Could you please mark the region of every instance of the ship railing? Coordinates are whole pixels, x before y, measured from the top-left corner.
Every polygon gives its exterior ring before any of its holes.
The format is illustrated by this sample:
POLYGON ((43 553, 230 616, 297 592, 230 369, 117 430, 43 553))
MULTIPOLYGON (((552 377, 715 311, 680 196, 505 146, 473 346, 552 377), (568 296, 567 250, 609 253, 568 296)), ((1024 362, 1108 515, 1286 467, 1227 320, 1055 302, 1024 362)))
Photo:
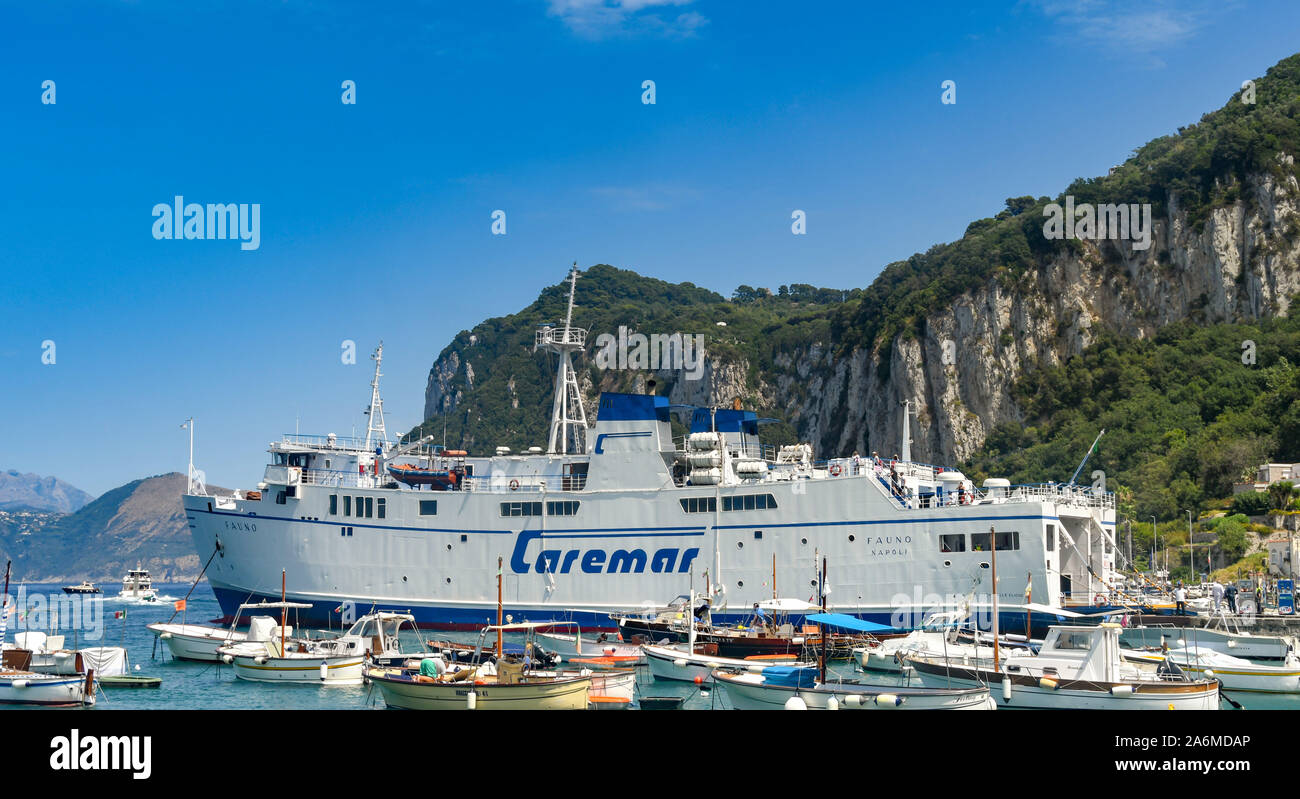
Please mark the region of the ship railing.
POLYGON ((369 473, 365 474, 342 470, 302 469, 300 484, 330 487, 359 488, 376 488, 391 481, 387 475, 382 475, 377 479, 375 475, 369 473))
POLYGON ((517 494, 568 491, 582 491, 585 487, 586 475, 556 474, 549 474, 474 476, 461 478, 460 490, 484 493, 517 494))
POLYGON ((372 441, 368 448, 364 438, 346 437, 335 436, 332 440, 326 435, 300 434, 286 434, 282 434, 281 443, 305 447, 331 450, 372 451, 385 442, 372 441))

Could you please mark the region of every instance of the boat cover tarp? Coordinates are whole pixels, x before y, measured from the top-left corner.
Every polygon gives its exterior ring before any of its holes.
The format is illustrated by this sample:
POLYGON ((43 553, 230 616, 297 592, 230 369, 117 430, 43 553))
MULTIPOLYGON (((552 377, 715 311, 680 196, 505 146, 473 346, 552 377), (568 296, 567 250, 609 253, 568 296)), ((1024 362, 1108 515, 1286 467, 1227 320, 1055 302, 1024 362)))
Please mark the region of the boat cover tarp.
POLYGON ((840 629, 866 633, 886 632, 893 631, 893 627, 859 619, 845 614, 827 613, 810 615, 805 617, 807 622, 821 624, 840 629))
POLYGON ((818 672, 815 667, 803 666, 799 667, 785 666, 772 666, 763 669, 762 674, 765 683, 773 686, 807 688, 814 688, 818 672))
POLYGON ((123 647, 94 647, 79 650, 86 669, 94 669, 96 677, 128 675, 126 651, 123 647))

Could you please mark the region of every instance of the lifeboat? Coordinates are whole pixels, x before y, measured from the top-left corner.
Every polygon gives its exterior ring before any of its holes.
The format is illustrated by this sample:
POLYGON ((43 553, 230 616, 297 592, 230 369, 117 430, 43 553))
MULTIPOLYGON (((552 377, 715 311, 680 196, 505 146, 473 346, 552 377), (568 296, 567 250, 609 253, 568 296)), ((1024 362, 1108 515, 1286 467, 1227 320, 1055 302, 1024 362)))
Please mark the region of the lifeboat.
POLYGON ((430 486, 437 490, 455 490, 460 475, 454 470, 443 468, 424 468, 411 464, 388 464, 386 468, 389 475, 399 481, 411 486, 426 485, 430 486))

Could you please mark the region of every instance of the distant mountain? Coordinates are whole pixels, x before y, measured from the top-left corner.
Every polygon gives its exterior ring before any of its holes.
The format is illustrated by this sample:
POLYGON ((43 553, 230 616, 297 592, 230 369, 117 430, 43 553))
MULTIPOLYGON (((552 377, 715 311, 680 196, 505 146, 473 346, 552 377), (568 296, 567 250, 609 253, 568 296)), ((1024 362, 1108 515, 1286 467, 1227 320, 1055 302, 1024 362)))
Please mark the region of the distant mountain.
POLYGON ((0 472, 0 510, 28 510, 70 513, 77 511, 94 499, 92 495, 54 477, 44 477, 11 469, 0 472))
MULTIPOLYGON (((98 582, 114 582, 137 563, 150 570, 155 581, 185 581, 198 575, 202 566, 192 544, 180 501, 186 486, 186 476, 178 472, 137 480, 112 490, 73 513, 48 520, 38 527, 28 523, 23 530, 15 523, 6 525, 4 516, 0 514, 0 555, 14 560, 14 575, 28 581, 60 582, 87 579, 98 582)), ((229 494, 230 490, 208 485, 209 494, 229 494)))

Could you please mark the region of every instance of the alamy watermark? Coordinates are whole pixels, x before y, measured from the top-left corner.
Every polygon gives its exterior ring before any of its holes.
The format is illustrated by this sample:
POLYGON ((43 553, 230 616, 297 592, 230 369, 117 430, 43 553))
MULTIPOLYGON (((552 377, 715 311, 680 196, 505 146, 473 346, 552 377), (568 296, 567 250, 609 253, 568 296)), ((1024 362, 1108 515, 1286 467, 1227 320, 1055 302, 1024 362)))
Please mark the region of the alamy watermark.
POLYGON ((626 326, 620 326, 617 335, 602 333, 596 339, 595 366, 605 370, 682 370, 687 380, 699 380, 703 375, 705 359, 704 338, 703 334, 653 334, 629 333, 626 326))
POLYGON ((104 617, 103 598, 97 596, 69 595, 61 593, 28 593, 25 586, 20 586, 16 596, 9 595, 3 596, 6 627, 12 631, 52 631, 56 633, 74 632, 77 642, 95 642, 103 639, 105 622, 104 617))
POLYGON ((1064 209, 1059 203, 1050 203, 1044 207, 1043 214, 1048 218, 1043 227, 1044 236, 1048 239, 1131 240, 1135 250, 1146 250, 1151 246, 1152 228, 1152 213, 1151 204, 1104 204, 1095 206, 1089 203, 1076 204, 1072 195, 1067 195, 1064 209))
POLYGON ((157 240, 172 239, 240 239, 242 250, 257 250, 260 246, 260 204, 210 203, 204 205, 197 203, 185 203, 182 195, 175 195, 173 203, 158 203, 153 207, 152 214, 155 218, 152 229, 153 237, 157 240))

